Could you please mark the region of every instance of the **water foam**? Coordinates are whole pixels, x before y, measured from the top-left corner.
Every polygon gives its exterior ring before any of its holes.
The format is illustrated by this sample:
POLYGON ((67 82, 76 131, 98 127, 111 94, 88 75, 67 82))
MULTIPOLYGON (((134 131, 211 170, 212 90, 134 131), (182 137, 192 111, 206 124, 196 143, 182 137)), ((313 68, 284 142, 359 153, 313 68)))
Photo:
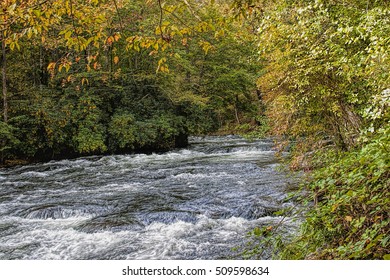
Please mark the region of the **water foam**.
POLYGON ((246 233, 254 227, 278 223, 282 219, 272 213, 288 204, 284 203, 286 180, 283 174, 276 172, 276 162, 270 141, 250 142, 235 137, 221 137, 192 138, 189 148, 160 154, 136 154, 89 157, 72 160, 52 161, 48 163, 17 167, 0 172, 0 182, 1 201, 0 208, 0 259, 204 259, 227 258, 232 255, 231 247, 237 246, 244 242, 246 233))

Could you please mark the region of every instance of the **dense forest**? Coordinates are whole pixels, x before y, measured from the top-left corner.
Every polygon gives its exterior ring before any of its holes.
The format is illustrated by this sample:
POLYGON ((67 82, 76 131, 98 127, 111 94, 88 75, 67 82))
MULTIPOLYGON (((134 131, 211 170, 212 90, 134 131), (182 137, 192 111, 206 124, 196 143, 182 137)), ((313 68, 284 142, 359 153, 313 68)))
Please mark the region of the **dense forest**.
POLYGON ((278 248, 276 258, 299 259, 390 259, 389 191, 390 185, 390 2, 383 0, 350 0, 338 1, 308 0, 239 0, 223 1, 201 0, 155 0, 139 1, 117 0, 6 0, 1 3, 2 80, 2 119, 0 123, 0 148, 2 164, 106 153, 124 153, 136 151, 162 151, 186 145, 188 136, 212 133, 246 133, 253 137, 267 133, 274 138, 279 151, 289 150, 288 164, 291 169, 305 171, 301 200, 306 205, 305 220, 297 236, 282 242, 270 234, 278 248))
POLYGON ((161 3, 150 1, 7 1, 2 4, 3 88, 3 120, 1 124, 1 144, 2 162, 10 162, 14 159, 48 159, 81 155, 149 150, 163 150, 184 145, 189 134, 205 134, 230 124, 241 124, 257 117, 258 110, 255 86, 256 70, 253 55, 254 49, 249 40, 237 40, 238 26, 226 19, 216 5, 197 9, 198 16, 194 17, 188 3, 161 3))

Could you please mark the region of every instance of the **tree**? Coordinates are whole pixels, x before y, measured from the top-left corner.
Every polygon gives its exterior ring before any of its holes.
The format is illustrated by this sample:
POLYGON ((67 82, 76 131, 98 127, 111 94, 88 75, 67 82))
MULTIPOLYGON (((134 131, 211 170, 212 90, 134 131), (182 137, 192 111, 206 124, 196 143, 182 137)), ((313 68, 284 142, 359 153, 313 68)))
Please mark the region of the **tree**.
POLYGON ((6 113, 9 126, 16 129, 6 130, 20 140, 4 150, 6 159, 21 158, 48 159, 58 157, 111 152, 127 152, 135 150, 169 149, 180 143, 185 144, 188 133, 207 133, 226 125, 253 121, 256 113, 255 77, 257 71, 255 66, 253 33, 246 35, 249 25, 241 25, 229 19, 230 12, 226 3, 215 1, 188 1, 175 0, 165 1, 63 0, 32 0, 25 2, 13 0, 5 3, 7 12, 2 15, 8 20, 3 26, 6 31, 5 46, 7 65, 7 83, 1 83, 9 89, 3 95, 8 102, 6 113))
POLYGON ((390 6, 388 1, 325 1, 321 0, 311 1, 296 0, 264 1, 235 1, 237 13, 258 24, 258 40, 261 57, 265 60, 265 70, 258 80, 258 86, 263 92, 267 112, 275 135, 291 147, 292 153, 290 165, 295 168, 303 168, 310 173, 305 179, 305 191, 301 198, 311 206, 305 209, 305 220, 297 237, 281 245, 279 258, 370 259, 388 259, 390 254, 388 234, 389 226, 389 198, 390 184, 389 167, 389 100, 390 76, 389 72, 390 6))
POLYGON ((389 76, 386 68, 388 64, 387 38, 388 26, 387 22, 388 6, 387 1, 377 1, 368 5, 366 1, 347 1, 348 5, 332 1, 281 1, 263 1, 235 1, 239 12, 258 24, 258 43, 261 54, 266 63, 265 71, 258 81, 258 85, 262 92, 267 106, 267 113, 272 123, 273 131, 278 136, 292 139, 296 142, 301 154, 326 144, 332 143, 344 150, 348 150, 356 146, 360 133, 364 129, 365 121, 362 113, 374 95, 378 94, 389 86, 388 82, 389 76))

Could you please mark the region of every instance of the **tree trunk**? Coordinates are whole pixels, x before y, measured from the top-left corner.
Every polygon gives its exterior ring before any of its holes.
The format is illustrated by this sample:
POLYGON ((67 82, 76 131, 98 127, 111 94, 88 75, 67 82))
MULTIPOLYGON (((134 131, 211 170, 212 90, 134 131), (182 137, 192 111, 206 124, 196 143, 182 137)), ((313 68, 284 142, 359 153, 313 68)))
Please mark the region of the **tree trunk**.
MULTIPOLYGON (((2 44, 2 88, 3 98, 4 118, 4 119, 5 124, 8 120, 8 111, 7 88, 6 79, 7 81, 6 72, 6 50, 5 39, 1 38, 2 44)), ((4 151, 2 150, 0 154, 0 164, 4 164, 4 151)), ((5 140, 1 138, 0 146, 1 148, 5 146, 5 140)))
POLYGON ((237 124, 240 125, 241 124, 240 121, 237 108, 235 104, 234 106, 235 116, 237 124))
POLYGON ((7 87, 6 64, 6 46, 5 41, 2 37, 2 83, 3 103, 3 110, 4 122, 8 123, 8 106, 7 91, 7 87))
POLYGON ((241 123, 239 117, 238 110, 237 106, 239 101, 238 96, 239 95, 235 95, 234 109, 235 113, 236 120, 238 125, 242 124, 241 123))
MULTIPOLYGON (((191 82, 191 73, 189 69, 187 69, 186 73, 185 82, 187 86, 189 86, 191 82)), ((184 47, 186 47, 186 55, 188 56, 190 51, 189 50, 189 46, 188 44, 184 47)))
POLYGON ((39 65, 40 69, 39 83, 39 90, 42 95, 43 87, 43 75, 44 71, 43 66, 43 46, 41 42, 40 46, 39 53, 39 65))

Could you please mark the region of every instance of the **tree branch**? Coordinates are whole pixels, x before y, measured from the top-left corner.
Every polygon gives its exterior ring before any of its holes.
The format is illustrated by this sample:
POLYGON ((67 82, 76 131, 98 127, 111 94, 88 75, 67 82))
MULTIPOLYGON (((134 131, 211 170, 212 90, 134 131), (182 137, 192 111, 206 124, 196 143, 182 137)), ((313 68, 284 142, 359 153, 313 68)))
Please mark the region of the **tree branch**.
POLYGON ((191 6, 188 2, 187 0, 183 0, 183 1, 186 5, 190 12, 194 17, 200 21, 202 21, 202 20, 194 11, 191 6))
POLYGON ((117 2, 116 0, 113 0, 114 4, 119 20, 120 27, 121 29, 122 34, 123 32, 123 27, 121 15, 120 15, 118 7, 117 2))
POLYGON ((163 9, 162 5, 161 0, 158 0, 158 1, 160 12, 159 24, 160 34, 161 37, 164 41, 164 37, 162 29, 163 12, 163 9))

